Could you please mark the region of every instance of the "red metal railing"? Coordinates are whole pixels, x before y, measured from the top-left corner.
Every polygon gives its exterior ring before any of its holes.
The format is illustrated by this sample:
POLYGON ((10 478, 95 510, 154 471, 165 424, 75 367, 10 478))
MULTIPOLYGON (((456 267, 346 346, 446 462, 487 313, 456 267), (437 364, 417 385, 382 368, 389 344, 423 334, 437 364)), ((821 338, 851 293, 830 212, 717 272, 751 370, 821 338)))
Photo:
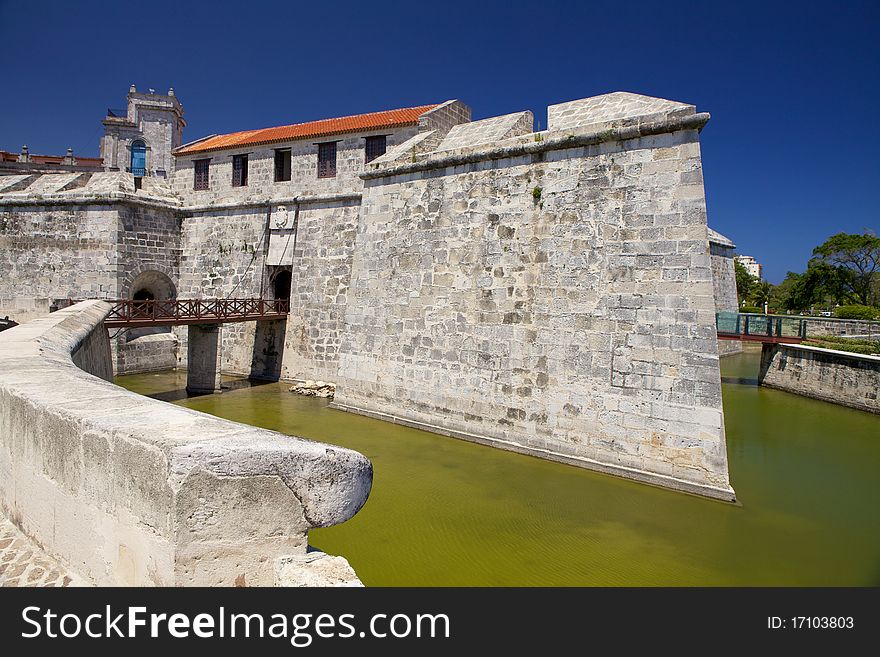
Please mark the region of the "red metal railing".
POLYGON ((285 318, 289 312, 289 300, 283 299, 237 298, 218 299, 130 300, 108 301, 114 305, 104 322, 107 327, 127 327, 239 322, 244 321, 279 319, 285 318))

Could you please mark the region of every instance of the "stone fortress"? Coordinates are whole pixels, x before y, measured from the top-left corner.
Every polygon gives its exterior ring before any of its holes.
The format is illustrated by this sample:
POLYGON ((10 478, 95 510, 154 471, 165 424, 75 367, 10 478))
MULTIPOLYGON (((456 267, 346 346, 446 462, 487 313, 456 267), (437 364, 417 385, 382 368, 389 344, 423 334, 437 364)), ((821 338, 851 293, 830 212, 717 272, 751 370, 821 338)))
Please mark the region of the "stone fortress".
MULTIPOLYGON (((689 104, 620 92, 549 106, 541 132, 528 111, 471 122, 471 110, 460 100, 203 138, 183 144, 184 110, 175 94, 139 93, 132 85, 125 110, 111 110, 104 120, 100 171, 93 161, 36 167, 24 156, 0 171, 0 239, 0 312, 21 324, 46 315, 70 299, 290 298, 288 319, 223 325, 218 356, 222 371, 264 379, 324 379, 338 384, 334 407, 440 433, 719 499, 735 499, 728 475, 715 310, 736 310, 732 242, 708 228, 698 135, 710 117, 689 104)), ((112 365, 118 374, 187 366, 187 328, 112 331, 112 365)))

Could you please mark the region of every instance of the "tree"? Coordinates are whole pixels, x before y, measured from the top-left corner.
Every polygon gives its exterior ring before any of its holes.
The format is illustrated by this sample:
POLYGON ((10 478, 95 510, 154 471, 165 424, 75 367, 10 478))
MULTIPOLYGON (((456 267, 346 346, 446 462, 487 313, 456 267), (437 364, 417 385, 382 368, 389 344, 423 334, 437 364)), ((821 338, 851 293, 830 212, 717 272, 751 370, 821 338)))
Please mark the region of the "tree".
POLYGON ((780 284, 773 286, 770 296, 769 304, 771 308, 776 310, 780 309, 793 310, 803 310, 800 308, 792 307, 789 303, 793 287, 799 279, 800 275, 794 272, 789 271, 784 279, 780 284))
POLYGON ((762 307, 766 304, 768 304, 772 294, 773 286, 772 284, 766 281, 760 281, 753 287, 751 298, 755 305, 762 307))
POLYGON ((862 235, 856 234, 839 233, 832 236, 813 250, 813 254, 822 262, 839 270, 835 283, 852 292, 862 305, 871 305, 874 300, 873 287, 875 276, 880 270, 880 238, 866 231, 862 235))
POLYGON ((734 260, 737 294, 740 306, 751 297, 753 291, 756 285, 760 282, 758 278, 750 274, 746 268, 738 261, 734 260))
POLYGON ((790 271, 782 285, 786 293, 782 301, 783 307, 790 310, 800 311, 810 308, 816 304, 828 300, 830 305, 834 304, 847 303, 852 295, 847 286, 851 274, 846 270, 831 265, 818 259, 809 260, 807 271, 801 275, 790 271))

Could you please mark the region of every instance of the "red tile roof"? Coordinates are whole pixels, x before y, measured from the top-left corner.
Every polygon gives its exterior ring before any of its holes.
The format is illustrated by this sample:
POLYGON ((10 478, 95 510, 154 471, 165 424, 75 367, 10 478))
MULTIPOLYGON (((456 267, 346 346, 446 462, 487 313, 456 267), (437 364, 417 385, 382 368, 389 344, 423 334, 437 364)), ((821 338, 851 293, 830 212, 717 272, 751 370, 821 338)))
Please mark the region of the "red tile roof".
MULTIPOLYGON (((56 156, 52 155, 42 155, 30 154, 30 163, 35 164, 62 164, 65 156, 61 155, 56 156)), ((74 156, 78 165, 86 165, 101 166, 103 162, 102 158, 97 158, 74 156)), ((0 150, 0 161, 5 162, 18 162, 19 153, 8 152, 0 150)))
POLYGON ((175 155, 181 155, 276 142, 338 134, 402 127, 417 124, 420 115, 438 106, 434 104, 415 107, 397 109, 289 125, 213 136, 182 147, 175 151, 175 155))

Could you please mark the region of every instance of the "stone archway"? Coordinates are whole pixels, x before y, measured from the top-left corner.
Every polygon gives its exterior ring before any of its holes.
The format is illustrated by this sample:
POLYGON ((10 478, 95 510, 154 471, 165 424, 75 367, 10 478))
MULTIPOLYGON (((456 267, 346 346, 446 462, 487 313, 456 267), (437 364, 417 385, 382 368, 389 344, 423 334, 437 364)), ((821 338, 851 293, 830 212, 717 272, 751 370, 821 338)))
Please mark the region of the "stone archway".
POLYGON ((164 300, 175 299, 177 295, 177 291, 175 286, 171 279, 164 273, 154 270, 148 270, 142 272, 135 277, 129 286, 128 293, 129 298, 135 300, 164 300))
MULTIPOLYGON (((161 301, 173 299, 177 297, 176 287, 170 277, 158 270, 147 270, 139 273, 128 286, 127 297, 132 300, 139 301, 150 301, 154 300, 161 301)), ((125 341, 128 342, 147 335, 153 335, 172 332, 171 327, 142 327, 128 330, 125 335, 125 341)))

